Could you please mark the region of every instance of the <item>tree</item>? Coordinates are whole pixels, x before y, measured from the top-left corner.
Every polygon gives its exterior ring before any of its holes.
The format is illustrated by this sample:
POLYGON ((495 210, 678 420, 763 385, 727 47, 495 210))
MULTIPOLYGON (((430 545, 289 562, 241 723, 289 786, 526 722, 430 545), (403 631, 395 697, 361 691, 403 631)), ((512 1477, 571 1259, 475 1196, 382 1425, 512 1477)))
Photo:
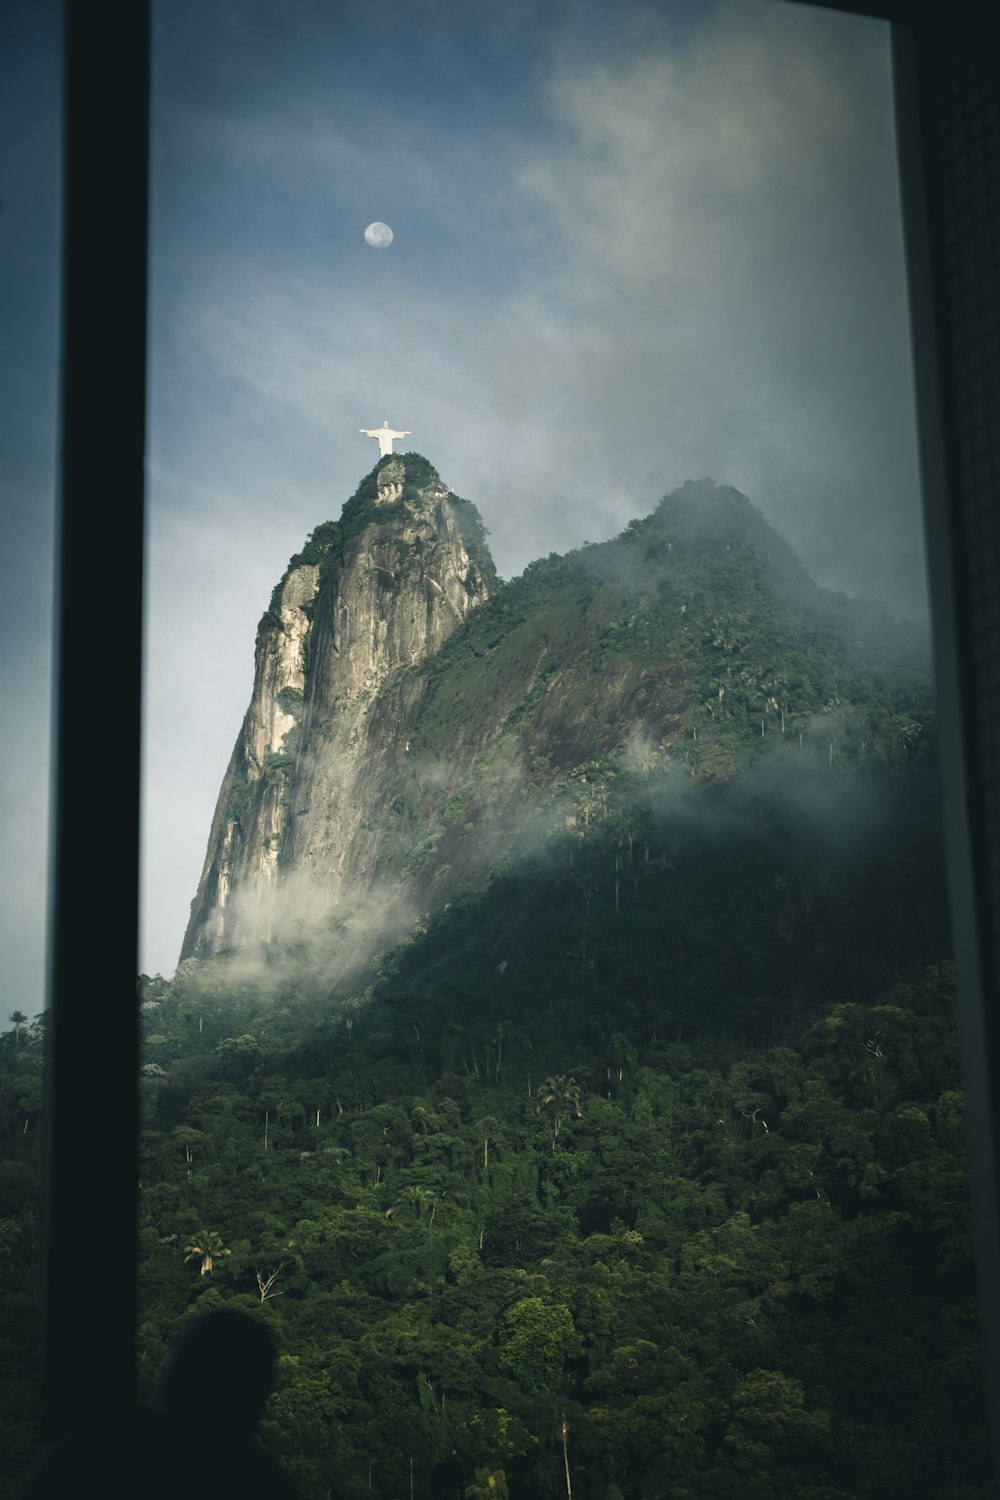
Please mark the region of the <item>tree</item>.
POLYGON ((24 1118, 22 1133, 27 1133, 31 1116, 40 1112, 43 1105, 43 1086, 41 1078, 34 1076, 20 1078, 18 1084, 17 1105, 24 1118))
POLYGON ((564 1469, 568 1500, 572 1500, 572 1490, 568 1454, 568 1447, 569 1425, 564 1412, 559 1423, 558 1434, 563 1452, 564 1469))
POLYGON ((499 1352, 501 1367, 513 1374, 529 1392, 535 1393, 547 1390, 558 1390, 563 1386, 565 1362, 580 1353, 580 1343, 569 1308, 563 1303, 547 1304, 538 1296, 523 1299, 512 1306, 505 1315, 500 1331, 499 1352))
POLYGON ((495 1079, 498 1083, 501 1065, 503 1045, 505 1041, 509 1041, 514 1045, 523 1048, 531 1048, 531 1042, 526 1033, 509 1020, 504 1020, 499 1024, 490 1044, 491 1048, 496 1048, 496 1060, 494 1073, 495 1079))
POLYGON ((558 1075, 547 1078, 537 1091, 539 1099, 538 1112, 549 1111, 553 1122, 553 1149, 563 1124, 569 1117, 582 1118, 582 1110, 580 1104, 580 1090, 574 1078, 558 1075))
POLYGON ((405 1198, 415 1206, 418 1218, 422 1219, 427 1212, 430 1216, 428 1230, 432 1229, 434 1217, 441 1201, 440 1196, 433 1188, 417 1185, 406 1186, 404 1193, 405 1198))
POLYGON ((202 1231, 191 1245, 185 1246, 185 1263, 195 1260, 201 1260, 200 1275, 212 1274, 215 1260, 231 1255, 231 1251, 225 1247, 220 1235, 214 1231, 202 1231))
POLYGON ((190 1169, 194 1159, 194 1148, 205 1142, 206 1138, 203 1132, 186 1125, 179 1125, 171 1133, 171 1137, 183 1148, 186 1163, 190 1169))
POLYGON ((813 1472, 822 1472, 827 1465, 830 1443, 830 1419, 829 1412, 808 1410, 802 1382, 782 1372, 758 1368, 739 1379, 732 1397, 731 1419, 723 1438, 724 1448, 738 1474, 768 1474, 768 1493, 783 1492, 774 1482, 775 1469, 790 1468, 794 1470, 800 1483, 813 1472))
POLYGON ((15 1030, 15 1039, 16 1043, 20 1044, 21 1028, 28 1023, 28 1016, 16 1008, 10 1015, 9 1019, 13 1023, 15 1030))
POLYGON ((255 1274, 261 1303, 265 1302, 269 1296, 274 1297, 284 1295, 284 1293, 275 1291, 274 1286, 283 1268, 283 1264, 279 1264, 275 1269, 269 1271, 261 1267, 256 1268, 255 1274))
POLYGON ((466 1500, 508 1500, 509 1492, 504 1469, 493 1471, 485 1467, 479 1467, 474 1470, 474 1481, 465 1487, 466 1500))

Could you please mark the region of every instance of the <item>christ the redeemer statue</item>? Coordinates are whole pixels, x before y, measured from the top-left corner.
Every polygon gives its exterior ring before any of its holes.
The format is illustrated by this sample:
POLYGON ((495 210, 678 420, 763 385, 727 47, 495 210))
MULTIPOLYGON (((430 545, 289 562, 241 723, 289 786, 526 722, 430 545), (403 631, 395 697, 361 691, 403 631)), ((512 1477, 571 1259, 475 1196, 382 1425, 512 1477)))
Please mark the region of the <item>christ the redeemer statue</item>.
POLYGON ((389 428, 387 418, 382 427, 375 430, 359 429, 360 433, 376 439, 379 443, 380 457, 392 454, 393 450, 393 441, 412 434, 408 431, 395 431, 389 428))

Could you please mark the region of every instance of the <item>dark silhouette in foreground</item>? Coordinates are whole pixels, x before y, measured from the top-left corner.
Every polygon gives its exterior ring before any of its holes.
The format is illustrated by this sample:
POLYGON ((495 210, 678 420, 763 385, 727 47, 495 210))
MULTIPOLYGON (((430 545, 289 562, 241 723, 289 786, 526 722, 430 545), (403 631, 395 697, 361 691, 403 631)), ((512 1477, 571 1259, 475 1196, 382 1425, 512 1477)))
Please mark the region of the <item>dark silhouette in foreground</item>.
POLYGON ((282 1469, 256 1438, 256 1430, 271 1386, 275 1353, 271 1336, 261 1320, 239 1310, 222 1308, 192 1318, 180 1331, 158 1376, 148 1404, 141 1405, 102 1432, 74 1431, 38 1460, 22 1484, 19 1500, 47 1500, 96 1482, 105 1492, 157 1500, 189 1495, 194 1487, 218 1500, 231 1496, 246 1500, 294 1500, 294 1490, 282 1469))

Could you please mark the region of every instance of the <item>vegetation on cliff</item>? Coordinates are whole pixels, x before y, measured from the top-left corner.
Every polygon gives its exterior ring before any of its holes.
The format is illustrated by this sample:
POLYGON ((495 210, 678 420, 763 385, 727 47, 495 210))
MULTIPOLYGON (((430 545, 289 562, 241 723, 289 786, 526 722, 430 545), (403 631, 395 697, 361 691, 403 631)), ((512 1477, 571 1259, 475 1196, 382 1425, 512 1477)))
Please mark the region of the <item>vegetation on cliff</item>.
POLYGON ((378 813, 380 830, 373 866, 381 880, 398 881, 411 900, 429 911, 467 883, 570 826, 583 826, 606 801, 659 800, 692 788, 754 776, 833 788, 870 773, 889 780, 910 770, 933 767, 933 693, 925 640, 880 607, 818 589, 788 547, 743 496, 707 481, 686 486, 610 542, 541 560, 483 602, 441 649, 381 688, 380 726, 405 725, 406 750, 378 813))
MULTIPOLYGON (((352 917, 327 913, 321 945, 282 931, 256 957, 185 962, 172 982, 144 977, 139 1368, 145 1389, 183 1319, 220 1301, 255 1311, 275 1332, 281 1362, 263 1433, 306 1499, 482 1495, 590 1500, 985 1500, 990 1492, 955 1005, 943 871, 931 683, 923 645, 879 608, 822 592, 744 498, 710 484, 681 491, 611 542, 539 562, 475 611, 441 651, 385 688, 386 715, 417 704, 395 795, 369 814, 394 854, 399 887, 427 894, 420 920, 347 984, 352 917)), ((2 1040, 4 1413, 20 1453, 31 1440, 25 1344, 31 1313, 40 1034, 22 1019, 2 1040)))
POLYGON ((311 532, 302 550, 291 557, 272 593, 268 609, 259 621, 258 632, 280 627, 280 601, 283 588, 290 574, 301 565, 319 566, 321 587, 334 566, 343 563, 346 547, 369 526, 394 527, 401 514, 423 506, 424 490, 437 489, 445 496, 453 513, 457 529, 466 543, 469 555, 484 578, 491 581, 496 578, 486 539, 487 533, 477 509, 472 503, 446 490, 435 470, 423 456, 413 452, 383 457, 361 482, 358 488, 344 506, 339 520, 323 522, 311 532), (378 477, 383 467, 403 463, 405 477, 403 491, 399 501, 389 505, 378 505, 378 477))

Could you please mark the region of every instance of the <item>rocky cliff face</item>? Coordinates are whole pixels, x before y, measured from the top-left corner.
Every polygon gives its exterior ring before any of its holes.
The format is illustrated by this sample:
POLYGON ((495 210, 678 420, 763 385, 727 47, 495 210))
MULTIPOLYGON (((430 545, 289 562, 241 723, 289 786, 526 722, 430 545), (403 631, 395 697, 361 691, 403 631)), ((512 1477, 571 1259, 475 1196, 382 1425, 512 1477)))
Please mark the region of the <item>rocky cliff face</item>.
POLYGON ((357 896, 370 870, 365 831, 406 750, 404 726, 379 713, 380 691, 393 676, 435 653, 495 585, 495 575, 474 509, 448 492, 436 473, 416 454, 383 459, 345 508, 340 522, 320 528, 280 581, 258 631, 253 695, 220 792, 205 862, 181 957, 200 957, 270 939, 280 912, 292 920, 305 906, 337 915, 347 881, 357 896))
POLYGON ((419 919, 518 860, 567 858, 600 827, 619 846, 613 880, 632 868, 637 831, 694 781, 713 784, 754 776, 757 788, 796 783, 811 806, 822 778, 900 771, 930 754, 926 726, 934 720, 925 657, 881 608, 824 592, 745 496, 707 480, 687 484, 610 542, 534 563, 515 581, 499 586, 474 508, 449 493, 424 459, 411 454, 382 460, 334 523, 319 528, 285 573, 260 626, 253 698, 223 784, 182 958, 275 943, 270 953, 308 957, 321 985, 343 983, 419 919))

